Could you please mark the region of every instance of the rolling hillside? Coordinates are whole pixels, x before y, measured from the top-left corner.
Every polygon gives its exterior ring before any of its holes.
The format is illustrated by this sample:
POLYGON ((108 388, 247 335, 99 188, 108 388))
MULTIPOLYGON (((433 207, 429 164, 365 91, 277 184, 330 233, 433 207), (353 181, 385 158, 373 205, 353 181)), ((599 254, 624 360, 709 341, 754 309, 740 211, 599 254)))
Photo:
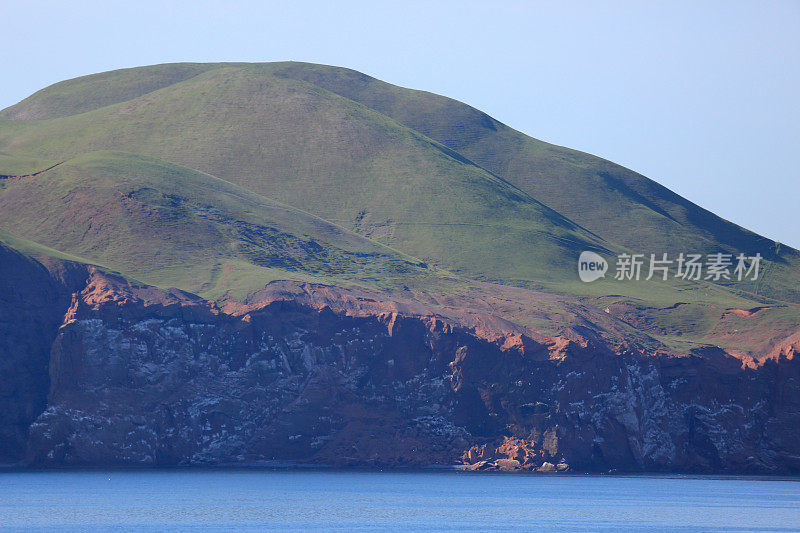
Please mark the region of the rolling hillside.
POLYGON ((602 242, 518 189, 463 159, 456 153, 370 109, 306 83, 270 76, 261 67, 223 67, 122 103, 54 120, 4 123, 0 130, 0 151, 35 160, 64 160, 89 151, 112 149, 153 156, 214 175, 260 194, 306 211, 399 250, 471 276, 531 280, 549 275, 568 279, 575 254, 584 249, 603 249, 602 242))
MULTIPOLYGON (((602 159, 533 139, 462 103, 438 95, 397 87, 348 69, 300 63, 263 64, 173 64, 108 72, 57 83, 0 112, 0 175, 24 176, 51 169, 27 178, 0 180, 0 231, 159 286, 174 286, 210 297, 242 297, 275 279, 293 279, 430 295, 470 291, 480 282, 554 292, 611 310, 633 305, 639 327, 656 315, 665 327, 648 332, 668 343, 702 342, 721 317, 707 317, 708 310, 766 307, 767 323, 793 314, 800 299, 800 257, 797 251, 749 232, 706 211, 643 176, 602 159), (608 279, 585 285, 576 279, 576 258, 583 249, 603 253, 611 262, 617 253, 759 253, 766 258, 760 281, 622 282, 608 279), (688 306, 691 312, 657 312, 677 305, 688 306)), ((503 315, 527 325, 539 325, 526 297, 502 310, 503 315)))

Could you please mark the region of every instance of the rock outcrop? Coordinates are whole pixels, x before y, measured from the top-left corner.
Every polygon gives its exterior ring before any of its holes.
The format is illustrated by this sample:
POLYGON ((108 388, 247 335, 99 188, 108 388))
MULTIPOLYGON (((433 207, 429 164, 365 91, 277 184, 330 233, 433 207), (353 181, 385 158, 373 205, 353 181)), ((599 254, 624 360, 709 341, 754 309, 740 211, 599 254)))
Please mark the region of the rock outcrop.
POLYGON ((27 444, 28 427, 45 408, 49 386, 48 367, 51 346, 70 300, 71 290, 85 284, 88 273, 84 267, 68 263, 52 262, 50 271, 41 263, 30 259, 0 243, 0 463, 14 462, 23 454, 27 444))
POLYGON ((732 473, 800 473, 800 363, 793 343, 753 368, 718 349, 708 348, 687 354, 655 353, 634 347, 612 347, 598 338, 544 338, 511 329, 502 334, 503 321, 493 323, 491 334, 471 323, 439 314, 435 310, 379 301, 378 297, 320 286, 271 291, 248 303, 219 306, 186 293, 138 286, 95 269, 54 262, 46 266, 3 249, 0 315, 3 379, 0 385, 2 459, 39 467, 82 466, 142 466, 306 463, 335 466, 414 467, 457 464, 474 470, 727 472, 732 473))

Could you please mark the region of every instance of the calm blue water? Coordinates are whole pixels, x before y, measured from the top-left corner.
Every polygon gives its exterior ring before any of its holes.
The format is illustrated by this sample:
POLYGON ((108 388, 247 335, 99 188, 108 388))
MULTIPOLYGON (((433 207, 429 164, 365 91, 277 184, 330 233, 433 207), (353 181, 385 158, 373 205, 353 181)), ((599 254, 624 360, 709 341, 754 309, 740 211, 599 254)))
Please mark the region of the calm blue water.
POLYGON ((721 531, 800 531, 800 481, 724 478, 497 475, 450 472, 411 472, 271 471, 267 470, 197 471, 170 471, 0 472, 0 526, 5 529, 55 528, 59 530, 114 529, 131 530, 182 530, 186 529, 253 530, 479 530, 524 529, 569 530, 637 530, 641 529, 721 531))

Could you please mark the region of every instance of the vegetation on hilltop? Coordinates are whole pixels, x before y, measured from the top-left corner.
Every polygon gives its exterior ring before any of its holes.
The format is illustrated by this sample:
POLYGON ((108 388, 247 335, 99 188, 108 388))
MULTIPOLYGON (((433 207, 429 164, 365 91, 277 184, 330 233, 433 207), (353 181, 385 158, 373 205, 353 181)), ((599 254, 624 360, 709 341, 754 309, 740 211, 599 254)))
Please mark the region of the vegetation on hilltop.
POLYGON ((243 297, 272 280, 285 279, 357 286, 429 298, 470 294, 471 302, 504 294, 497 312, 522 324, 541 327, 535 305, 563 325, 580 322, 564 301, 534 303, 530 294, 515 293, 511 287, 568 295, 674 346, 704 342, 755 347, 734 330, 759 339, 766 329, 788 331, 800 321, 800 254, 716 216, 641 175, 597 157, 533 139, 460 102, 434 94, 397 87, 345 68, 292 63, 170 64, 101 73, 55 84, 0 112, 0 175, 41 174, 23 179, 0 179, 0 240, 20 250, 94 263, 152 285, 181 288, 210 298, 243 297), (582 250, 595 250, 612 260, 617 253, 760 253, 765 259, 760 282, 621 282, 608 279, 586 284, 576 279, 576 259, 582 250), (765 308, 742 325, 725 310, 765 308))

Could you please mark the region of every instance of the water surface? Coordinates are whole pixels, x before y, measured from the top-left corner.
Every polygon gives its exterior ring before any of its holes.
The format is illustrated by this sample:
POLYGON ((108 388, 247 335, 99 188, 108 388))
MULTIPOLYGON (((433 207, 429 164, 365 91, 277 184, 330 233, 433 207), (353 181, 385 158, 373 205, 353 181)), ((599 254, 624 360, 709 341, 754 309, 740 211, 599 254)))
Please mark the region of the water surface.
POLYGON ((657 529, 667 531, 800 531, 800 482, 794 480, 739 478, 573 476, 556 475, 500 475, 453 472, 392 472, 269 470, 154 470, 126 471, 0 472, 0 527, 5 529, 56 528, 60 530, 110 529, 133 530, 184 530, 188 529, 251 530, 277 529, 282 530, 475 530, 488 531, 509 529, 584 530, 657 529))

